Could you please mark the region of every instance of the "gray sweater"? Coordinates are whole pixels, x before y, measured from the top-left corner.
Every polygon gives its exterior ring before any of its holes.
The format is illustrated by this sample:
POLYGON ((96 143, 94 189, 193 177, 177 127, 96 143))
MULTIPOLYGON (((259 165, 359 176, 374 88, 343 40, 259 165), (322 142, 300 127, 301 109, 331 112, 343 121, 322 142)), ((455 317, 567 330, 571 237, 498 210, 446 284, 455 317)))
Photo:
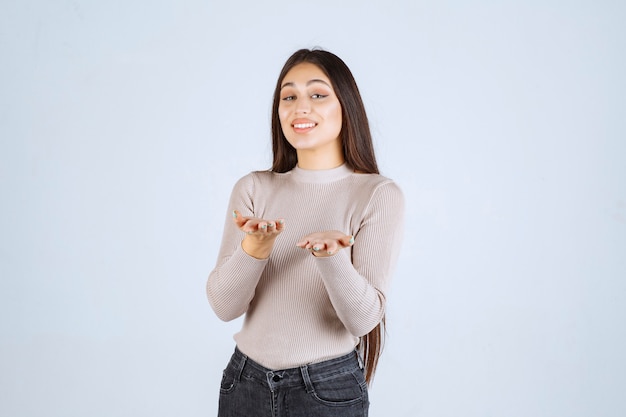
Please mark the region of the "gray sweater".
POLYGON ((401 244, 404 209, 403 193, 393 181, 380 175, 354 173, 346 164, 331 170, 304 170, 297 167, 284 174, 267 171, 252 172, 238 181, 232 191, 222 242, 215 269, 210 273, 207 284, 207 296, 218 318, 228 321, 245 314, 242 329, 234 337, 239 349, 255 361, 270 369, 284 369, 334 358, 348 353, 355 348, 359 337, 368 333, 380 322, 385 310, 386 295, 401 244), (233 223, 231 214, 236 208, 244 215, 270 220, 285 219, 285 228, 277 238, 269 258, 260 260, 246 254, 240 246, 244 235, 233 223), (327 230, 338 230, 355 237, 354 245, 328 257, 315 257, 308 251, 295 245, 304 235, 327 230))

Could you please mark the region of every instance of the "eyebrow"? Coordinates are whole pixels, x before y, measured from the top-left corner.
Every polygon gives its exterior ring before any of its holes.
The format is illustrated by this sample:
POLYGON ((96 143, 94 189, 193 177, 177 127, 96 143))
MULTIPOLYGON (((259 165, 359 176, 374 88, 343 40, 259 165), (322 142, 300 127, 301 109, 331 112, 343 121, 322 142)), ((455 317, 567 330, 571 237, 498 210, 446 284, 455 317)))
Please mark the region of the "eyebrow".
MULTIPOLYGON (((319 79, 311 79, 313 80, 309 80, 306 84, 306 86, 308 86, 312 84, 317 82, 322 83, 331 88, 332 88, 326 81, 319 79)), ((281 88, 282 89, 285 87, 291 86, 291 87, 295 86, 295 83, 291 82, 287 82, 282 85, 281 88)))

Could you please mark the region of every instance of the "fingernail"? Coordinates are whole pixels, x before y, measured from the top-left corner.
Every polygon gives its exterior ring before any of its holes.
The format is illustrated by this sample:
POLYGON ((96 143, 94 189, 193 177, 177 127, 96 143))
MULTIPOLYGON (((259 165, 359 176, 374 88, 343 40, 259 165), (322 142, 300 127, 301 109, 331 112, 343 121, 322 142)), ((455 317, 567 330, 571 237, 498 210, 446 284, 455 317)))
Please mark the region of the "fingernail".
POLYGON ((316 252, 320 250, 318 247, 313 247, 313 250, 316 251, 316 252))
POLYGON ((237 217, 237 213, 234 209, 232 213, 233 218, 236 218, 237 217))
POLYGON ((283 223, 284 225, 284 219, 283 221, 282 219, 277 222, 282 225, 283 223))
POLYGON ((269 227, 273 227, 276 226, 272 223, 269 223, 268 225, 269 227))
POLYGON ((350 244, 353 244, 354 242, 354 236, 352 236, 349 241, 350 244))
POLYGON ((327 253, 328 255, 332 255, 334 253, 332 251, 328 251, 327 253))
POLYGON ((268 225, 265 224, 261 225, 262 230, 263 229, 266 229, 267 226, 268 225))

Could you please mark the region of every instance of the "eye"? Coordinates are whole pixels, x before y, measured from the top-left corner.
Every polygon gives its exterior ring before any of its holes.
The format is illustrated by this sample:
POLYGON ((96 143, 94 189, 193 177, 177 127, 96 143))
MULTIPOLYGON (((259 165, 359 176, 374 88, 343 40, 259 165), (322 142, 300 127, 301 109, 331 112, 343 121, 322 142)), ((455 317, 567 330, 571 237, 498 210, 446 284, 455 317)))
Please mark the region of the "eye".
POLYGON ((291 101, 295 100, 295 96, 286 96, 282 98, 281 99, 281 100, 286 101, 291 101))
POLYGON ((321 94, 314 94, 310 97, 314 99, 319 99, 327 97, 327 95, 321 94))

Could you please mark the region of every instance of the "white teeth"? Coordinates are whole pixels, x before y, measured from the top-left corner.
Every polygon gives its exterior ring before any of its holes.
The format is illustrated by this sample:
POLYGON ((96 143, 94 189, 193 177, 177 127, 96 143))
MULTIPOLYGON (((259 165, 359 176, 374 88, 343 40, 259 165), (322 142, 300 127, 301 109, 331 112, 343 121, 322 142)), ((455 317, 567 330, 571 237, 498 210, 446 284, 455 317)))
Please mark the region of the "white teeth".
POLYGON ((315 126, 315 123, 301 123, 299 124, 294 124, 294 128, 301 129, 311 128, 315 126))

